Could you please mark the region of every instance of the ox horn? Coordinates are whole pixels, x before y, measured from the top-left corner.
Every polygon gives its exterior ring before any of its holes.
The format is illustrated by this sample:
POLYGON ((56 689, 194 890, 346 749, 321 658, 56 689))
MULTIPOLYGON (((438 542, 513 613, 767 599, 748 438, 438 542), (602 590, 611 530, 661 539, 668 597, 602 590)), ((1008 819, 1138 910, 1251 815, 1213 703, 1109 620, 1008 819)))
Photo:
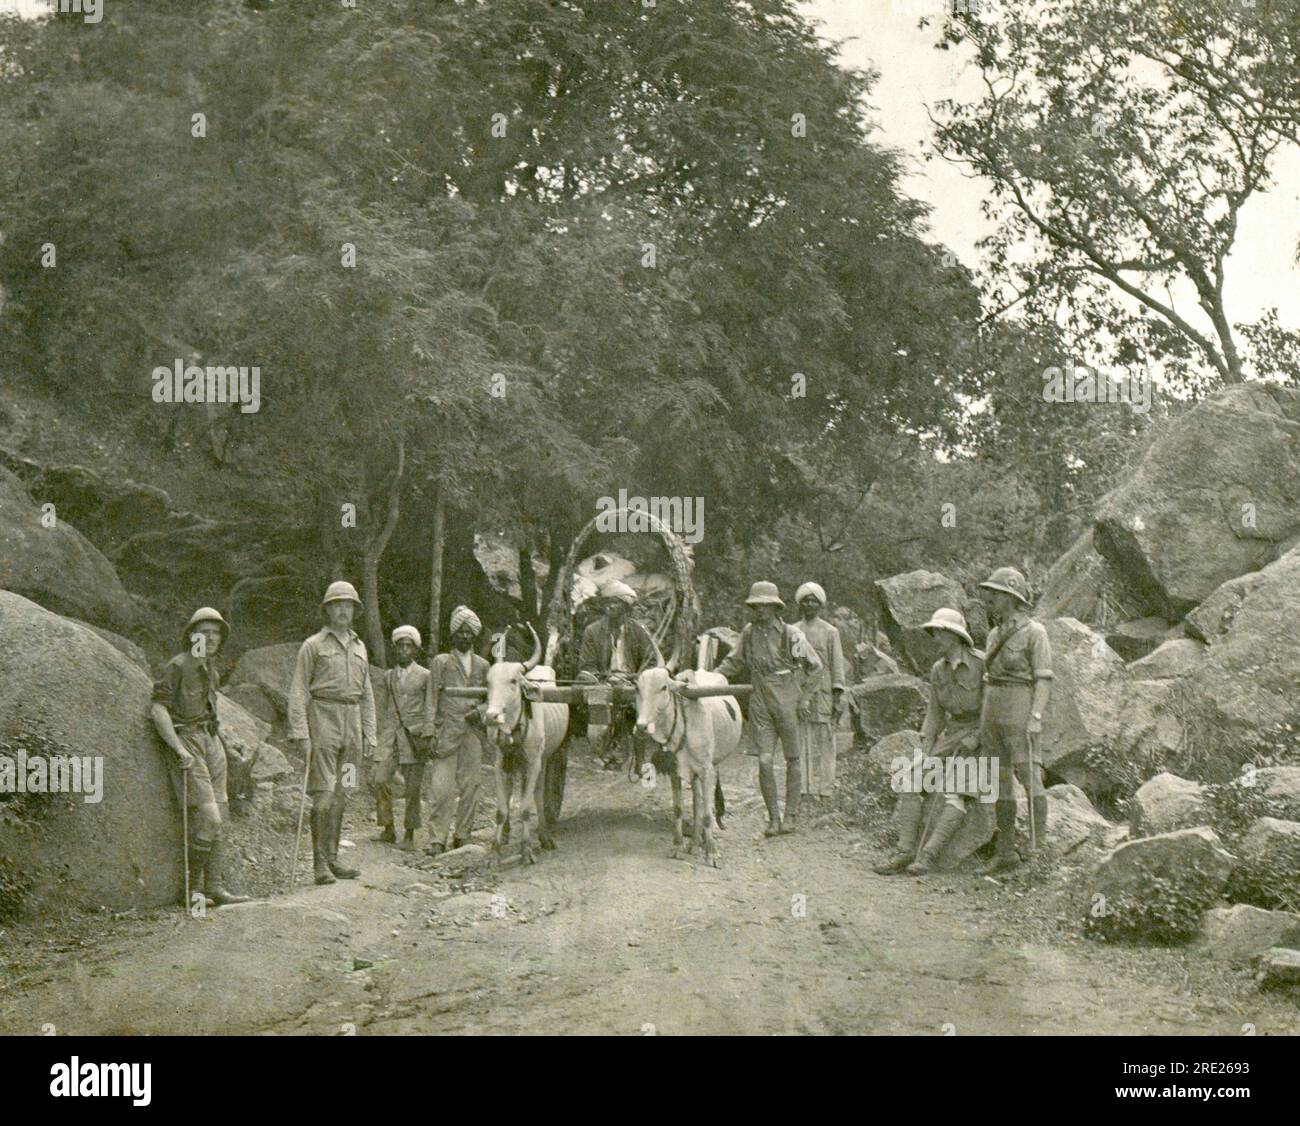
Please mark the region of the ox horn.
POLYGON ((675 648, 665 665, 665 667, 670 676, 675 676, 680 665, 679 654, 675 648))
POLYGON ((542 649, 540 640, 536 632, 530 622, 526 622, 527 627, 533 639, 534 646, 532 655, 524 663, 524 671, 528 672, 538 665, 541 657, 542 649))

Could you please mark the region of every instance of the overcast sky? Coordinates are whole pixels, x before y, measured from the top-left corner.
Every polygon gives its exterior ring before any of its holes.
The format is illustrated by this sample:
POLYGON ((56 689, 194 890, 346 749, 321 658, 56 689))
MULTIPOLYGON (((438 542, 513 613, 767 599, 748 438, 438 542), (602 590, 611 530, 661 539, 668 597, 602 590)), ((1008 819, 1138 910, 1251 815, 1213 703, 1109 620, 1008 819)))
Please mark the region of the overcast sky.
MULTIPOLYGON (((955 52, 934 50, 935 29, 917 30, 918 17, 927 3, 942 10, 944 0, 801 0, 806 13, 821 24, 820 31, 827 40, 844 40, 842 60, 853 67, 873 66, 881 74, 872 98, 880 128, 878 139, 910 155, 912 171, 905 190, 933 206, 932 224, 935 240, 950 246, 964 263, 975 265, 974 242, 988 230, 978 208, 985 191, 982 181, 966 179, 958 169, 937 159, 925 165, 920 158, 931 137, 925 106, 948 97, 969 98, 979 95, 979 82, 972 67, 962 68, 955 52)), ((1235 253, 1228 259, 1225 298, 1230 316, 1235 320, 1253 321, 1264 308, 1277 305, 1284 323, 1300 329, 1300 269, 1294 260, 1300 235, 1300 152, 1291 149, 1275 165, 1276 187, 1268 194, 1255 196, 1242 211, 1235 253)))

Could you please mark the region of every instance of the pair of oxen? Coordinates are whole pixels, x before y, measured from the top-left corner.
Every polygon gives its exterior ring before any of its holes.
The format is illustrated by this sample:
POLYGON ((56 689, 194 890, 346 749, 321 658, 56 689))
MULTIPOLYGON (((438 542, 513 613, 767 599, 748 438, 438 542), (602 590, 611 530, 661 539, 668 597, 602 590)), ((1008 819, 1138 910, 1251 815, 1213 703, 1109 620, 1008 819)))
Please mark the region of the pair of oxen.
MULTIPOLYGON (((659 762, 670 761, 673 796, 673 857, 700 848, 707 864, 719 865, 714 841, 715 811, 723 809, 716 767, 737 749, 741 732, 741 710, 734 694, 713 694, 729 686, 721 674, 691 670, 678 675, 669 666, 644 669, 636 681, 637 730, 660 748, 659 762), (693 825, 689 842, 684 837, 683 787, 689 787, 693 798, 693 825)), ((553 668, 540 664, 541 641, 530 625, 534 653, 524 662, 497 659, 487 674, 485 728, 494 759, 497 806, 493 854, 498 861, 511 833, 511 804, 516 781, 520 782, 519 831, 520 856, 525 863, 534 863, 537 843, 545 850, 555 847, 544 791, 548 763, 564 741, 569 722, 569 699, 581 688, 559 688, 553 668)))

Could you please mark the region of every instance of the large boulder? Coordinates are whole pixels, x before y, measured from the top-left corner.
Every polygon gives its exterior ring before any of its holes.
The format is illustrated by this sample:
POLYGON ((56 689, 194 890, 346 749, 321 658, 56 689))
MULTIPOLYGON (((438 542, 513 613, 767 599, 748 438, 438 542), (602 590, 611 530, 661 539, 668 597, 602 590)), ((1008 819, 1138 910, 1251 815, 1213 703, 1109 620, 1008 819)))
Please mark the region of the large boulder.
POLYGON ((1229 878, 1235 860, 1211 828, 1203 826, 1125 842, 1106 854, 1092 870, 1086 885, 1085 927, 1089 933, 1106 938, 1137 938, 1159 941, 1187 938, 1196 932, 1202 912, 1212 906, 1229 878))
POLYGON ((54 527, 43 526, 41 509, 12 472, 0 467, 0 580, 6 589, 30 599, 56 613, 118 631, 130 628, 134 618, 134 605, 112 564, 56 511, 54 527))
POLYGON ((1126 663, 1140 659, 1153 651, 1164 642, 1182 635, 1181 627, 1172 625, 1160 617, 1147 617, 1120 623, 1109 628, 1105 635, 1106 642, 1126 663))
POLYGON ((1300 915, 1291 912, 1266 910, 1242 904, 1225 908, 1215 908, 1206 912, 1202 919, 1202 937, 1207 950, 1216 957, 1232 961, 1245 960, 1272 947, 1300 944, 1300 915))
POLYGON ((250 713, 224 694, 218 694, 217 711, 221 732, 226 743, 246 752, 258 752, 252 775, 254 781, 276 781, 289 776, 293 772, 290 762, 278 748, 267 741, 271 726, 250 713))
POLYGON ((928 701, 928 684, 924 681, 906 674, 884 674, 871 677, 851 687, 857 731, 869 742, 886 733, 912 726, 918 726, 928 701))
POLYGON ((1138 589, 1145 599, 1145 612, 1177 621, 1225 582, 1274 561, 1284 544, 1300 531, 1300 400, 1300 390, 1252 382, 1226 388, 1180 416, 1150 448, 1134 473, 1103 499, 1097 511, 1096 546, 1138 589))
POLYGON ((1259 955, 1256 960, 1258 985, 1261 990, 1292 990, 1300 988, 1300 950, 1283 947, 1273 947, 1259 955))
POLYGON ((937 609, 946 607, 964 611, 968 602, 961 585, 939 573, 918 570, 875 581, 874 585, 882 623, 895 651, 900 654, 913 672, 925 673, 939 654, 932 641, 921 628, 937 609))
POLYGON ((1291 906, 1300 902, 1300 822, 1264 816, 1255 820, 1233 847, 1238 860, 1229 883, 1228 894, 1234 900, 1263 907, 1291 906))
POLYGON ((1058 618, 1047 622, 1054 675, 1049 706, 1045 716, 1042 743, 1044 765, 1063 779, 1089 790, 1104 784, 1095 767, 1086 761, 1086 753, 1115 738, 1120 728, 1128 680, 1123 662, 1099 633, 1073 618, 1058 618))
POLYGON ((1293 821, 1300 821, 1300 766, 1273 766, 1252 770, 1239 784, 1249 783, 1259 788, 1268 806, 1278 817, 1293 821))
POLYGON ((1163 772, 1146 781, 1129 799, 1130 827, 1134 838, 1151 836, 1208 824, 1209 810, 1205 785, 1198 782, 1181 778, 1171 773, 1163 772))
POLYGON ((1100 848, 1114 848, 1127 834, 1124 828, 1110 822, 1098 812, 1081 789, 1068 783, 1047 787, 1048 811, 1045 841, 1040 843, 1049 853, 1059 858, 1073 853, 1084 845, 1090 845, 1100 848))
POLYGON ((181 885, 180 817, 159 741, 147 716, 152 687, 150 676, 95 633, 16 594, 0 591, 0 723, 0 741, 14 746, 60 745, 46 753, 91 756, 102 763, 103 800, 87 802, 78 794, 53 795, 44 805, 33 806, 24 826, 0 819, 0 852, 11 859, 30 885, 17 909, 24 914, 85 909, 155 906, 174 900, 181 885))
POLYGON ((1300 728, 1300 633, 1300 546, 1264 568, 1249 584, 1233 584, 1241 596, 1228 625, 1211 637, 1205 660, 1188 682, 1199 705, 1200 719, 1212 733, 1249 748, 1277 741, 1278 732, 1300 728))
POLYGON ((1132 677, 1151 680, 1172 679, 1189 676, 1197 671, 1206 654, 1207 648, 1203 642, 1188 638, 1175 638, 1164 642, 1146 656, 1129 664, 1128 669, 1132 677))
POLYGON ((921 745, 921 736, 916 730, 908 729, 889 734, 875 742, 867 753, 867 763, 869 782, 889 788, 895 764, 899 759, 905 759, 910 762, 921 745))
POLYGON ((1122 576, 1096 549, 1094 542, 1094 528, 1090 525, 1049 569, 1043 577, 1042 590, 1035 609, 1035 616, 1045 620, 1057 617, 1070 617, 1091 625, 1096 625, 1105 620, 1113 620, 1117 613, 1126 618, 1140 614, 1143 601, 1128 590, 1122 576))
POLYGON ((287 698, 301 642, 290 642, 251 649, 242 653, 226 682, 225 689, 229 693, 244 686, 258 689, 274 708, 279 719, 283 720, 287 714, 287 698))

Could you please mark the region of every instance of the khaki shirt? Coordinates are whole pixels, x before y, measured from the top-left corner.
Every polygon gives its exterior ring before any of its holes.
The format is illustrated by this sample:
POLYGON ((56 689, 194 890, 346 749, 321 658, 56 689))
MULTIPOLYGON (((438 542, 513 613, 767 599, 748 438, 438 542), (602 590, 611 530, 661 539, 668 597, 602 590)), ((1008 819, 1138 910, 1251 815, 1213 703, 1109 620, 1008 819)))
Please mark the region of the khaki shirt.
POLYGON ((965 648, 956 663, 950 663, 947 658, 941 658, 932 665, 929 675, 929 701, 922 729, 923 740, 935 738, 952 722, 965 726, 973 726, 979 723, 983 691, 984 661, 979 651, 965 648))
POLYGON ((822 666, 821 671, 810 678, 815 684, 811 701, 812 712, 807 722, 820 723, 831 723, 834 701, 833 690, 845 688, 846 668, 840 634, 837 628, 819 617, 811 621, 801 621, 798 627, 819 657, 822 666))
POLYGON ((759 685, 774 677, 780 677, 800 671, 812 674, 821 672, 822 663, 817 653, 799 628, 777 620, 768 627, 760 627, 752 623, 746 625, 736 647, 714 670, 732 682, 739 671, 748 670, 752 683, 759 685))
POLYGON ((152 702, 162 704, 168 711, 175 726, 206 722, 215 724, 217 717, 216 702, 219 680, 211 660, 198 658, 186 651, 174 657, 165 664, 154 684, 152 702))
POLYGON ((1051 646, 1045 626, 1019 609, 1012 617, 992 630, 987 637, 985 653, 993 655, 985 670, 985 683, 998 686, 1017 685, 1033 686, 1035 681, 1053 679, 1051 646), (1000 644, 1003 637, 1007 638, 1005 644, 1000 644))
MULTIPOLYGON (((358 705, 360 709, 361 733, 366 744, 377 746, 375 705, 366 648, 355 631, 349 631, 345 642, 327 628, 323 628, 304 642, 299 651, 288 697, 288 722, 290 738, 309 739, 308 706, 312 700, 358 705)), ((336 724, 334 708, 316 709, 316 722, 331 728, 336 724)), ((331 735, 326 731, 324 737, 332 743, 331 735)))

